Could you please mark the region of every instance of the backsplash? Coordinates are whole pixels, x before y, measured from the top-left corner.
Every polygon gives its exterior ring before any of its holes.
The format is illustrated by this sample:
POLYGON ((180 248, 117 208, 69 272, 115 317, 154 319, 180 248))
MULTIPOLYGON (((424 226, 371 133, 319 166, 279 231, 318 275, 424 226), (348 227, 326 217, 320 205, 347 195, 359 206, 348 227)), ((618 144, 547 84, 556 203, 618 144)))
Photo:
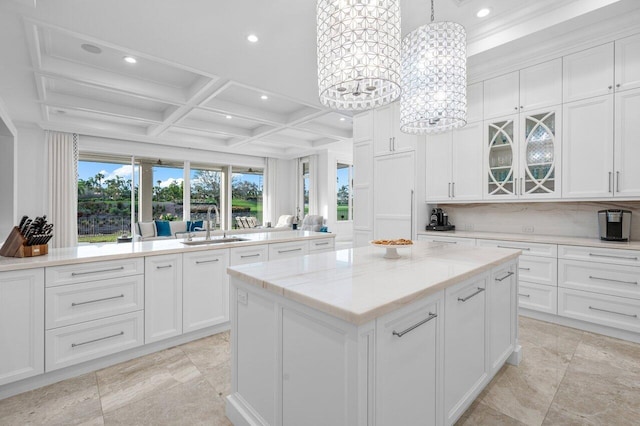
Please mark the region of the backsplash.
POLYGON ((554 235, 599 238, 597 211, 605 209, 624 209, 632 211, 631 230, 631 240, 640 241, 640 201, 637 202, 561 202, 515 203, 468 204, 443 204, 437 205, 448 213, 450 222, 456 225, 456 230, 465 231, 500 232, 523 234, 554 235))

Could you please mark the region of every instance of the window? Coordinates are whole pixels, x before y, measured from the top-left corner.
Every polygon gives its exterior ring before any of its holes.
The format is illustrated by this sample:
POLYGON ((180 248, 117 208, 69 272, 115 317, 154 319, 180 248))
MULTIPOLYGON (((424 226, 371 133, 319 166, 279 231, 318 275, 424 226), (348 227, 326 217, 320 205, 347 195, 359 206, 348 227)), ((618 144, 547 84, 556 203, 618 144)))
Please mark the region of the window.
MULTIPOLYGON (((190 185, 190 216, 192 221, 206 220, 207 212, 210 206, 215 206, 218 210, 218 215, 214 220, 213 216, 211 221, 215 221, 215 227, 212 223, 212 229, 220 227, 221 219, 219 215, 223 214, 221 198, 222 171, 218 169, 199 167, 191 168, 190 185)), ((216 210, 212 210, 212 215, 215 211, 216 210)))
POLYGON ((158 164, 152 168, 153 182, 153 193, 152 212, 154 220, 183 220, 183 192, 184 188, 183 169, 181 166, 173 165, 163 165, 161 160, 158 160, 158 164))
POLYGON ((302 204, 303 216, 306 216, 309 212, 309 199, 310 183, 311 185, 310 178, 310 165, 308 160, 302 161, 302 204))
POLYGON ((138 172, 132 169, 131 163, 116 159, 111 162, 107 160, 94 161, 81 159, 78 163, 78 216, 77 220, 78 230, 78 239, 79 243, 98 242, 115 242, 118 236, 129 233, 131 229, 131 192, 133 172, 138 172))
POLYGON ((262 225, 263 217, 263 170, 251 168, 239 168, 233 167, 232 182, 232 228, 238 228, 253 227, 257 225, 262 225), (239 218, 248 218, 252 218, 249 223, 239 218))
POLYGON ((345 221, 352 220, 353 216, 353 202, 352 179, 352 172, 353 166, 343 163, 337 163, 336 176, 336 187, 337 221, 345 221))

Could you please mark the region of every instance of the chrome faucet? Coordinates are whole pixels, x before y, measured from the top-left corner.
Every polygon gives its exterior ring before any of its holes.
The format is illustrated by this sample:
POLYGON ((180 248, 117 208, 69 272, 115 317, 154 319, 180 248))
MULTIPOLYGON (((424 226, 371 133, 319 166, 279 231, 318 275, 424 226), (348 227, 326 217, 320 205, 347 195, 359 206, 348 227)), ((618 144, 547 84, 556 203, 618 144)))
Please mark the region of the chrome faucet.
MULTIPOLYGON (((219 219, 219 211, 217 207, 217 205, 212 205, 208 207, 207 214, 206 235, 205 237, 206 241, 211 239, 210 227, 211 217, 211 209, 215 210, 216 219, 219 219)), ((214 227, 215 229, 215 224, 214 227)))

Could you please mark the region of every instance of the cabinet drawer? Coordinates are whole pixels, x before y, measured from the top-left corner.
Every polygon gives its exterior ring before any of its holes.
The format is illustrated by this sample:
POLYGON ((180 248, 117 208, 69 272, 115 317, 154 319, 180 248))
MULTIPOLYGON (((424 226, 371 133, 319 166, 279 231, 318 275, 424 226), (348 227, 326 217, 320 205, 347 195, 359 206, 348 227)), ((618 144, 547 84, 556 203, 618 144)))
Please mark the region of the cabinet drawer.
POLYGON ((517 249, 522 250, 522 255, 549 257, 557 258, 557 245, 553 244, 534 243, 526 242, 491 240, 486 240, 478 239, 475 244, 480 247, 493 247, 517 249))
POLYGON ((438 243, 453 244, 469 246, 476 246, 476 240, 471 238, 467 238, 444 236, 437 236, 427 235, 421 234, 423 235, 418 235, 418 240, 438 243))
POLYGON ((250 263, 263 262, 268 260, 268 245, 261 245, 259 246, 239 247, 230 249, 230 266, 245 264, 250 263))
POLYGON ((524 281, 546 285, 556 286, 557 282, 557 260, 554 258, 549 258, 526 255, 522 255, 519 259, 519 279, 524 281))
POLYGON ((624 297, 628 297, 640 299, 640 267, 618 265, 560 259, 558 262, 559 267, 558 284, 561 287, 576 289, 624 297))
POLYGON ((635 332, 640 332, 640 301, 636 300, 576 290, 561 288, 558 288, 558 314, 567 317, 635 332))
POLYGON ((94 282, 52 287, 46 289, 46 328, 50 329, 82 322, 144 309, 144 275, 134 275, 134 276, 104 280, 94 282))
POLYGON ((330 251, 334 249, 334 242, 335 244, 334 238, 325 238, 321 239, 315 239, 309 241, 309 252, 316 251, 330 251))
POLYGON ((144 273, 144 258, 133 258, 127 259, 96 262, 49 267, 46 268, 46 286, 48 287, 113 278, 135 275, 144 273))
POLYGON ((558 257, 562 259, 579 260, 583 260, 591 262, 595 262, 615 264, 640 266, 640 251, 633 250, 602 248, 573 246, 565 246, 561 245, 558 249, 558 257))
POLYGON ((50 330, 46 332, 46 359, 45 368, 47 372, 101 357, 142 345, 144 340, 143 311, 139 311, 102 319, 91 321, 80 324, 50 330))
POLYGON ((299 242, 289 242, 285 243, 269 244, 269 260, 274 260, 293 257, 308 254, 309 248, 308 241, 303 241, 299 242))
POLYGON ((557 295, 558 291, 557 287, 537 284, 528 282, 520 281, 518 295, 519 307, 542 312, 557 314, 557 295))

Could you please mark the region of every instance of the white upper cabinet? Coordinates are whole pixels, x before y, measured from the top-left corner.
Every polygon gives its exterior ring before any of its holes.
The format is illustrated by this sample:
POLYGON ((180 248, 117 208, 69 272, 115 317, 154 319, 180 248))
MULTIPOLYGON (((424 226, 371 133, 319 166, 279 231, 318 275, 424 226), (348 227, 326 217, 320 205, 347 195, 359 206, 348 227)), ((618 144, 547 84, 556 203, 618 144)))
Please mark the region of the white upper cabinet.
POLYGON ((563 57, 563 101, 566 103, 574 101, 608 94, 613 92, 614 80, 614 47, 613 43, 609 43, 563 57))
POLYGON ((614 147, 615 157, 614 167, 615 177, 615 187, 614 192, 615 196, 640 196, 640 168, 637 163, 640 158, 640 145, 639 141, 640 133, 640 89, 636 89, 615 94, 615 143, 614 147))
POLYGON ((467 123, 472 123, 484 120, 483 119, 483 107, 484 89, 482 81, 474 84, 467 86, 467 123))
POLYGON ((562 102, 562 59, 560 58, 546 62, 520 70, 520 111, 528 111, 534 109, 538 109, 561 104, 562 102))
POLYGON ((563 198, 588 198, 609 197, 613 196, 613 144, 614 100, 612 95, 607 95, 565 104, 563 110, 564 121, 562 158, 563 170, 563 187, 562 192, 563 198))
POLYGON ((468 124, 464 127, 454 131, 452 137, 452 174, 451 197, 453 201, 474 200, 482 199, 482 182, 481 178, 482 174, 483 144, 483 125, 482 121, 468 124))
POLYGON ((519 72, 517 71, 484 81, 484 119, 489 119, 503 116, 515 113, 519 110, 519 72))
POLYGON ((427 135, 426 140, 426 202, 436 202, 449 200, 451 196, 452 164, 452 132, 427 135))
POLYGON ((376 156, 399 152, 415 150, 417 142, 417 136, 404 133, 400 131, 400 108, 399 101, 374 110, 374 123, 373 127, 374 131, 374 155, 376 156))
POLYGON ((374 112, 370 110, 359 114, 354 117, 353 124, 353 136, 354 142, 358 142, 364 140, 371 140, 373 137, 373 118, 374 112))
POLYGON ((615 83, 616 91, 620 91, 632 89, 640 87, 640 34, 615 41, 615 83))

